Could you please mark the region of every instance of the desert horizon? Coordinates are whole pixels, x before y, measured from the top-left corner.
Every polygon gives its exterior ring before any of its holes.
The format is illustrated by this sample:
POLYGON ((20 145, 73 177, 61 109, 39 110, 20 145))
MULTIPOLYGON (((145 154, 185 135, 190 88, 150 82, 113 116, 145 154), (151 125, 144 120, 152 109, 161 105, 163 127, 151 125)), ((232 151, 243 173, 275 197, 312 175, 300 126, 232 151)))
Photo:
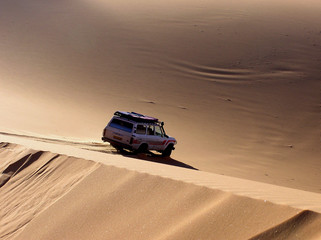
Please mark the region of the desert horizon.
POLYGON ((0 215, 5 224, 0 227, 0 239, 30 239, 34 235, 39 239, 227 239, 290 239, 298 233, 298 239, 320 239, 320 217, 316 207, 321 191, 320 133, 321 5, 317 0, 299 1, 271 1, 245 0, 228 2, 179 0, 169 1, 107 1, 103 0, 39 1, 4 0, 0 4, 0 139, 1 144, 0 155, 1 181, 7 182, 0 188, 3 206, 8 206, 0 215), (153 154, 118 153, 110 144, 101 142, 103 129, 117 110, 138 112, 164 121, 167 134, 176 138, 178 143, 169 159, 153 154), (28 167, 8 173, 11 163, 28 161, 28 153, 44 152, 28 167), (298 199, 299 205, 292 205, 286 194, 279 190, 308 193, 306 199, 298 199), (235 217, 235 221, 228 217, 230 208, 241 214, 243 208, 253 218, 246 229, 241 229, 242 221, 249 221, 245 215, 235 217), (170 202, 168 194, 181 187, 186 190, 176 193, 172 208, 160 203, 163 195, 170 202), (74 235, 86 217, 91 220, 92 237, 84 231, 74 235), (239 179, 242 184, 235 182, 228 187, 214 184, 214 175, 220 183, 224 178, 239 179), (184 178, 185 170, 197 172, 200 176, 190 182, 184 178), (265 208, 261 190, 271 194, 271 206, 265 208), (34 173, 47 162, 49 172, 42 172, 39 180, 34 173), (147 230, 142 229, 134 223, 141 215, 147 230), (82 191, 92 194, 92 198, 77 199, 82 191), (90 188, 104 173, 115 178, 104 176, 96 188, 90 188), (131 210, 134 205, 143 212, 145 203, 146 216, 131 210), (142 172, 132 166, 136 164, 147 164, 142 172), (30 209, 24 207, 23 199, 30 199, 30 209), (200 179, 213 187, 196 185, 200 179), (114 230, 108 233, 99 220, 114 230), (52 191, 47 194, 45 184, 52 186, 52 191), (70 215, 85 208, 86 204, 90 207, 84 212, 70 215), (138 194, 140 183, 146 191, 138 194), (183 210, 177 205, 178 201, 187 207, 183 210), (148 214, 153 216, 153 223, 149 223, 148 214), (69 158, 80 163, 79 168, 69 158), (55 184, 50 174, 57 176, 55 184), (77 206, 67 202, 77 200, 77 206), (276 229, 281 235, 272 235, 276 229), (35 211, 31 215, 22 211, 35 211), (125 231, 126 223, 132 226, 125 231), (166 171, 172 172, 167 179, 166 171), (251 190, 244 188, 248 183, 251 190), (44 186, 37 190, 37 184, 44 186))

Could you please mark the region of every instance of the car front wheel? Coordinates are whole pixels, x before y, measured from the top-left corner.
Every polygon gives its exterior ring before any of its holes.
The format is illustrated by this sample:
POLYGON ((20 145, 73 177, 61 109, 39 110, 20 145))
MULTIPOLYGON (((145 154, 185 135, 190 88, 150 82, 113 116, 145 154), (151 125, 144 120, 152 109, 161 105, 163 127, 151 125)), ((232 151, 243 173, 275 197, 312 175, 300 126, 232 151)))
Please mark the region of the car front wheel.
POLYGON ((173 145, 170 145, 168 146, 167 147, 162 153, 162 156, 167 157, 169 157, 171 154, 173 149, 173 145))

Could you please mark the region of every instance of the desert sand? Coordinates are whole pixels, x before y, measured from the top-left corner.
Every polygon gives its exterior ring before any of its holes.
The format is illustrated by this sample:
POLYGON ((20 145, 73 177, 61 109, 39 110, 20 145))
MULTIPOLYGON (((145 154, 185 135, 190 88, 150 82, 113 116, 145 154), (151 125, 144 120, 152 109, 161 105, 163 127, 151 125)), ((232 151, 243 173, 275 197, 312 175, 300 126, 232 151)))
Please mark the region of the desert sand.
POLYGON ((0 136, 0 186, 0 239, 299 239, 320 239, 321 177, 320 119, 321 59, 321 3, 316 0, 298 1, 252 0, 230 1, 188 0, 158 1, 136 0, 108 1, 102 0, 40 1, 5 0, 0 3, 0 136), (154 116, 165 122, 167 133, 178 139, 178 144, 170 159, 147 155, 137 156, 117 153, 111 146, 100 141, 102 130, 116 110, 133 111, 154 116))
MULTIPOLYGON (((63 151, 72 155, 91 155, 95 161, 44 151, 37 151, 17 144, 2 143, 0 151, 1 166, 0 190, 1 202, 5 203, 1 210, 1 239, 8 239, 319 239, 321 235, 321 194, 314 193, 229 177, 134 159, 127 161, 121 156, 79 149, 74 146, 64 146, 63 151)), ((52 148, 52 144, 42 144, 42 149, 52 148)), ((25 145, 39 144, 28 140, 25 145)))

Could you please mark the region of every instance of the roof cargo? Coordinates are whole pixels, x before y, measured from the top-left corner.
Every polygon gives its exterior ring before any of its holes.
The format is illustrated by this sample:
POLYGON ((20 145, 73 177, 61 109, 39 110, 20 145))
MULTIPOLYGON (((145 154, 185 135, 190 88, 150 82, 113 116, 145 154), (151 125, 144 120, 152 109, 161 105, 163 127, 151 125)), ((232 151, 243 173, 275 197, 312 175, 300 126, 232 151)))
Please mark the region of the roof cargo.
POLYGON ((154 123, 158 122, 158 119, 153 117, 148 116, 141 114, 133 112, 116 111, 114 114, 116 116, 117 116, 131 120, 133 120, 137 122, 154 123))

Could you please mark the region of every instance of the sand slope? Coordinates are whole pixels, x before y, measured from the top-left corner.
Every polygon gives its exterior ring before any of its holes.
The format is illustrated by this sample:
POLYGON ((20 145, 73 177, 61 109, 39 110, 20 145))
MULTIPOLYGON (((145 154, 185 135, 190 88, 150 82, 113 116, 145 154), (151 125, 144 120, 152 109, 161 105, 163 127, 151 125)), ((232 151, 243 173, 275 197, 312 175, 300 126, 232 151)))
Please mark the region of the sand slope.
POLYGON ((19 233, 32 219, 66 193, 77 183, 96 168, 96 164, 88 161, 82 161, 78 159, 42 151, 35 151, 11 144, 1 144, 0 161, 1 172, 0 181, 0 199, 1 203, 0 218, 0 239, 11 239, 19 233))
MULTIPOLYGON (((292 207, 271 202, 238 195, 218 189, 213 189, 185 182, 102 164, 78 158, 55 154, 48 152, 36 151, 14 144, 2 143, 0 152, 2 179, 6 174, 11 174, 11 178, 0 187, 1 205, 1 239, 151 239, 290 239, 294 236, 298 239, 318 239, 321 235, 321 214, 312 211, 296 209, 292 207)), ((117 157, 130 167, 130 159, 117 157)))
POLYGON ((320 109, 321 67, 321 5, 319 0, 241 0, 237 1, 205 0, 200 1, 184 0, 159 1, 149 0, 77 0, 71 1, 25 0, 1 0, 0 6, 0 142, 4 142, 0 149, 0 238, 41 239, 81 238, 142 239, 286 239, 320 239, 321 187, 320 109), (170 160, 150 156, 120 156, 113 148, 101 142, 101 132, 115 110, 133 111, 157 117, 165 122, 167 133, 177 138, 178 144, 170 160))
POLYGON ((63 136, 99 141, 103 128, 115 110, 135 111, 154 116, 165 121, 168 133, 176 137, 179 143, 174 158, 201 170, 317 192, 321 192, 319 184, 321 178, 319 157, 321 153, 319 134, 315 129, 320 129, 320 75, 321 29, 320 2, 316 0, 300 1, 263 1, 247 0, 227 2, 223 1, 193 1, 187 0, 161 1, 89 1, 38 1, 5 0, 0 2, 0 85, 1 131, 63 136))

